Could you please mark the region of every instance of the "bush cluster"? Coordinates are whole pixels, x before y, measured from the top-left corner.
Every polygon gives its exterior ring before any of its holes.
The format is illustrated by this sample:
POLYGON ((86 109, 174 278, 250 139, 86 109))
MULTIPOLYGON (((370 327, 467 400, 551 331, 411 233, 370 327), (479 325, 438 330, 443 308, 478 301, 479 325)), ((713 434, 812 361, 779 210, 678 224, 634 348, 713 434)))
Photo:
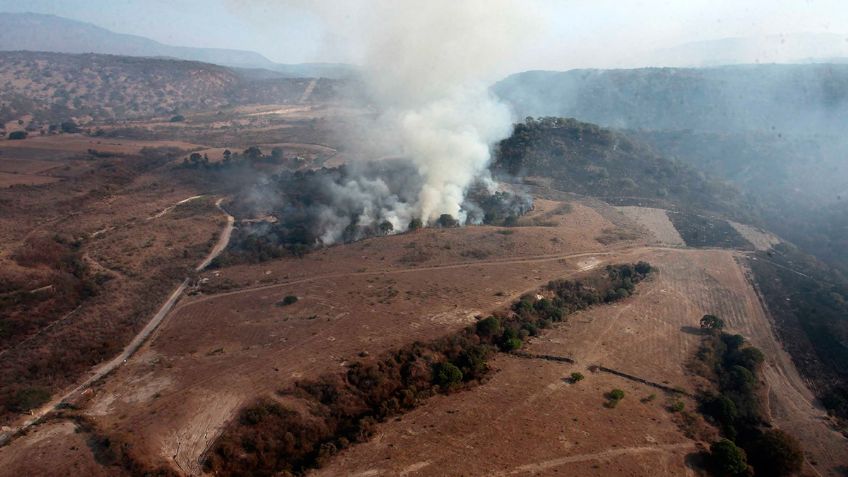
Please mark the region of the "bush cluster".
POLYGON ((709 336, 699 353, 699 359, 706 361, 713 371, 718 383, 719 394, 706 394, 700 397, 701 410, 717 424, 726 439, 715 444, 711 450, 711 460, 714 470, 720 475, 742 476, 751 474, 781 477, 794 474, 802 468, 803 456, 799 442, 793 437, 780 430, 768 429, 768 422, 761 397, 761 370, 764 356, 760 350, 746 343, 742 336, 722 333, 709 336), (742 463, 747 463, 741 471, 742 463))

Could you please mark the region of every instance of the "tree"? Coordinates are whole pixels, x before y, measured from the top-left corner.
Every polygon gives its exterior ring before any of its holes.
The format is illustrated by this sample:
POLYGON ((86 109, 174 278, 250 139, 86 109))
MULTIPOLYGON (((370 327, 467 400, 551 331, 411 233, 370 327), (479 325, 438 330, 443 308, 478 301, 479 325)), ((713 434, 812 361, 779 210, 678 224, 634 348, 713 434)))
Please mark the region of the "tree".
POLYGON ((436 364, 434 375, 436 382, 441 387, 449 389, 455 386, 463 380, 463 372, 455 365, 449 362, 445 362, 436 364))
POLYGON ((419 218, 413 218, 410 222, 408 228, 409 231, 414 231, 419 229, 423 227, 423 223, 421 219, 419 218))
POLYGON ((707 315, 703 316, 700 321, 700 325, 702 329, 711 330, 720 330, 724 328, 725 322, 721 319, 713 315, 707 315))
POLYGON ((379 229, 381 234, 383 235, 387 235, 392 232, 394 228, 391 222, 387 221, 384 221, 379 224, 379 229))
POLYGON ((615 408, 622 399, 624 398, 625 394, 623 390, 617 389, 613 389, 604 396, 609 400, 605 403, 605 407, 611 408, 615 408))
POLYGON ((271 161, 275 163, 282 163, 284 158, 283 149, 279 147, 274 147, 271 151, 271 161))
POLYGON ((491 316, 477 322, 476 327, 477 334, 483 337, 493 337, 501 335, 501 325, 499 320, 495 316, 491 316))
POLYGON ((250 160, 260 160, 263 156, 262 152, 260 148, 256 146, 252 146, 247 149, 243 151, 243 155, 250 160))
POLYGON ((77 133, 80 131, 78 125, 74 121, 68 120, 70 121, 65 121, 60 124, 61 131, 65 133, 77 133))
POLYGON ((229 162, 232 158, 232 153, 229 149, 225 149, 223 152, 223 159, 225 162, 229 162))
POLYGON ((444 228, 449 228, 458 227, 460 224, 452 215, 448 214, 442 214, 437 220, 437 225, 444 228))
POLYGON ((576 383, 585 379, 584 375, 578 372, 572 372, 570 376, 570 380, 572 383, 576 383))
POLYGON ((185 119, 185 117, 181 115, 177 114, 178 115, 175 115, 170 118, 170 122, 174 123, 179 122, 183 122, 185 119))
POLYGON ((777 477, 785 477, 796 473, 801 470, 804 458, 801 446, 797 439, 778 429, 773 429, 765 432, 757 439, 753 443, 749 449, 750 458, 757 475, 765 475, 777 477))
POLYGON ((738 447, 731 441, 727 439, 723 439, 712 444, 710 448, 710 461, 716 473, 721 476, 736 476, 742 474, 747 471, 748 467, 747 458, 744 450, 738 447))
POLYGON ((26 131, 14 131, 10 133, 9 132, 8 139, 11 140, 21 140, 26 139, 27 135, 28 135, 26 131))

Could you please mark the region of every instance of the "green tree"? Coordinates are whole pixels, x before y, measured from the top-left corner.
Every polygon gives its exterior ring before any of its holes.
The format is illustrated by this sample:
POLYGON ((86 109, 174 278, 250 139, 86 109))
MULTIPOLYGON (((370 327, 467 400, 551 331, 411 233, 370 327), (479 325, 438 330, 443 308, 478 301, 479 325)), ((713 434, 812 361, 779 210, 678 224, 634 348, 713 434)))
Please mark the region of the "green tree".
POLYGON ((748 468, 747 458, 744 450, 738 447, 731 441, 727 439, 723 439, 712 444, 710 448, 710 461, 716 473, 721 476, 726 476, 730 477, 744 474, 748 468))
POLYGON ((435 382, 440 386, 447 389, 454 387, 462 381, 463 377, 462 371, 455 365, 449 362, 442 363, 437 363, 434 371, 435 382))
POLYGON ((757 475, 765 475, 777 477, 791 476, 801 470, 804 458, 801 446, 797 439, 779 429, 774 429, 764 432, 749 448, 749 457, 757 475))
POLYGON ((27 135, 28 135, 26 131, 14 131, 8 134, 8 139, 11 140, 21 140, 26 139, 27 135))
POLYGON ((382 235, 386 235, 390 233, 394 230, 394 228, 391 222, 387 221, 384 221, 379 224, 379 228, 380 232, 382 235))
POLYGON ((442 214, 437 220, 437 224, 439 227, 448 228, 458 227, 460 224, 452 215, 448 214, 442 214))
POLYGON ((578 372, 572 372, 570 376, 570 380, 572 383, 576 383, 581 381, 585 379, 584 375, 578 372))
POLYGON ((410 231, 414 231, 419 229, 423 227, 423 223, 421 219, 419 218, 413 218, 410 222, 408 226, 408 230, 410 231))
POLYGON ((495 316, 491 316, 477 322, 476 327, 477 334, 484 337, 493 337, 501 335, 501 325, 499 320, 495 316))
POLYGON ((725 322, 721 319, 716 316, 707 314, 702 317, 700 321, 700 325, 702 329, 711 330, 720 330, 724 328, 725 322))

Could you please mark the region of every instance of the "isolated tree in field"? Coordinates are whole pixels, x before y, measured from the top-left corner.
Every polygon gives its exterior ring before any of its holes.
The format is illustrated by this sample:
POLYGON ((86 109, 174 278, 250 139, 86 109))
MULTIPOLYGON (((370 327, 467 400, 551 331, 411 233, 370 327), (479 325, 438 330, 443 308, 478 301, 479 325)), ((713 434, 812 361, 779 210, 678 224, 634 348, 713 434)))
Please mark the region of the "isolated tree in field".
POLYGON ((14 131, 10 133, 9 132, 8 139, 13 140, 21 140, 26 139, 27 135, 27 131, 14 131))
POLYGON ((228 162, 231 161, 232 157, 232 153, 229 149, 225 149, 223 153, 223 158, 224 162, 228 162))
POLYGON ((570 374, 570 379, 572 383, 576 383, 585 379, 584 375, 578 372, 574 372, 570 374))
POLYGON ((707 314, 703 316, 700 321, 700 325, 702 329, 711 330, 719 330, 723 329, 725 325, 724 321, 716 316, 707 314))
POLYGON ((723 439, 712 444, 710 448, 710 461, 717 475, 730 477, 744 474, 748 468, 747 458, 744 450, 738 447, 731 441, 727 439, 723 439))
POLYGON ((379 229, 381 234, 383 235, 387 235, 392 232, 394 228, 390 221, 384 221, 379 224, 379 229))

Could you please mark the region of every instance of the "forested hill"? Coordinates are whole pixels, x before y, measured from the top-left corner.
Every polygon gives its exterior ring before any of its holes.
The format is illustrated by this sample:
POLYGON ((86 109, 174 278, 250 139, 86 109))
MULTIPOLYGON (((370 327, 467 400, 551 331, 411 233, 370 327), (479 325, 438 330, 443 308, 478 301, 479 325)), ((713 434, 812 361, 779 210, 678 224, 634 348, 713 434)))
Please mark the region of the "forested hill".
POLYGON ((637 202, 672 209, 682 209, 715 213, 746 222, 757 222, 757 216, 744 196, 734 187, 711 177, 681 162, 664 158, 648 146, 621 133, 572 119, 556 118, 528 118, 525 122, 516 124, 512 135, 499 144, 492 168, 495 173, 513 176, 542 176, 552 178, 560 190, 605 198, 615 203, 637 202))
POLYGON ((493 91, 512 106, 519 116, 555 116, 572 117, 609 127, 636 129, 671 130, 690 129, 717 132, 766 131, 805 133, 840 133, 848 127, 848 64, 809 64, 805 65, 742 65, 699 69, 679 68, 651 68, 624 70, 529 71, 510 76, 493 86, 493 91))

